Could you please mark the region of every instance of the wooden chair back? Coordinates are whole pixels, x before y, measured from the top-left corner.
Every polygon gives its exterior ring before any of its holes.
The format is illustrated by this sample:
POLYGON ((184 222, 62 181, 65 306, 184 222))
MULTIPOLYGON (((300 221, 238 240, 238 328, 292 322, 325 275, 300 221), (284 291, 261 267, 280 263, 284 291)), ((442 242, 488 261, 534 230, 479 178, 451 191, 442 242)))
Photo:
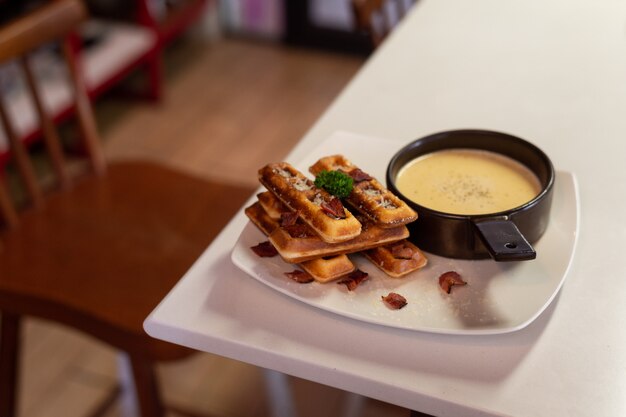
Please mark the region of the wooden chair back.
MULTIPOLYGON (((13 60, 17 61, 25 76, 27 86, 41 125, 43 137, 57 182, 61 188, 67 188, 71 181, 56 126, 51 117, 46 111, 41 90, 33 72, 30 55, 40 46, 52 42, 60 42, 61 57, 67 66, 70 86, 74 94, 74 109, 84 142, 84 147, 95 173, 102 174, 105 170, 105 160, 100 145, 94 117, 81 75, 81 71, 72 46, 71 37, 72 32, 88 15, 82 0, 55 0, 47 3, 24 17, 13 21, 0 28, 0 64, 13 60)), ((30 203, 36 207, 43 205, 43 192, 25 144, 19 139, 7 105, 0 95, 0 120, 9 144, 12 160, 16 167, 30 203)), ((17 207, 11 199, 5 184, 0 180, 0 218, 9 227, 16 227, 18 222, 17 207)))
POLYGON ((377 47, 392 30, 410 9, 417 0, 352 0, 352 9, 357 29, 367 33, 371 40, 373 47, 377 47))

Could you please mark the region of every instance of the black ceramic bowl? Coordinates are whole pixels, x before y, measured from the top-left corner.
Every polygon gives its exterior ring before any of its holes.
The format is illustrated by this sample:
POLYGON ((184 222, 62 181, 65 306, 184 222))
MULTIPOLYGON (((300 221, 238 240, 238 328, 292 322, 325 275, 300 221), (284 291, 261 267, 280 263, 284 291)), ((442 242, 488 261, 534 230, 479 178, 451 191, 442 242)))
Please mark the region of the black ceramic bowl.
POLYGON ((418 212, 418 220, 408 225, 412 236, 409 238, 425 251, 446 257, 466 259, 478 259, 492 257, 497 261, 529 260, 536 258, 536 253, 531 244, 537 241, 545 231, 548 225, 555 177, 553 166, 546 154, 534 145, 520 138, 503 133, 481 130, 456 130, 438 133, 414 141, 397 152, 388 165, 386 179, 388 188, 418 212), (420 205, 408 199, 395 186, 396 177, 403 166, 417 157, 436 151, 454 148, 476 149, 490 151, 502 154, 520 162, 534 172, 539 179, 542 189, 536 197, 524 204, 512 209, 495 213, 476 215, 460 215, 441 212, 420 205))

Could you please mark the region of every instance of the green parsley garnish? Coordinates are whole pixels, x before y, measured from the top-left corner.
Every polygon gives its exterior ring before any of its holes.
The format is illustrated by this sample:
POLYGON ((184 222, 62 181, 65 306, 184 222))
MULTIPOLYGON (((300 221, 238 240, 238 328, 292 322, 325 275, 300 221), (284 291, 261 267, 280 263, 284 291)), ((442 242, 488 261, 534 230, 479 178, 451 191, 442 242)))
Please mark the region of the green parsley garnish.
POLYGON ((331 194, 339 198, 344 198, 350 195, 353 187, 353 179, 348 175, 340 171, 330 171, 322 170, 317 176, 314 183, 319 188, 323 188, 331 194))

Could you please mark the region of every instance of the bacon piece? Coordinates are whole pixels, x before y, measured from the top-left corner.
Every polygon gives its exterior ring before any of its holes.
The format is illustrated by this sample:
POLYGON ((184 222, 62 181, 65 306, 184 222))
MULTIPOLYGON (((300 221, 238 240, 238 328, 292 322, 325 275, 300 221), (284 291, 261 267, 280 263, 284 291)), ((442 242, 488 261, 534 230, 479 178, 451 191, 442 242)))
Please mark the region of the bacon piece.
POLYGON ((284 227, 288 234, 293 238, 305 238, 315 236, 315 235, 308 226, 304 224, 297 223, 292 225, 284 227))
POLYGON ((351 291, 355 290, 360 284, 368 279, 368 273, 357 269, 351 273, 344 279, 338 282, 338 284, 342 284, 346 285, 347 289, 351 291))
POLYGON ((344 207, 339 198, 333 198, 327 202, 322 202, 320 207, 324 213, 330 217, 340 219, 345 219, 346 216, 344 207))
POLYGON ((281 213, 281 217, 280 222, 281 227, 290 226, 295 225, 299 215, 299 211, 293 211, 289 212, 285 212, 281 213))
POLYGON ((386 296, 381 296, 382 300, 393 309, 400 309, 406 306, 407 302, 406 298, 399 294, 392 292, 391 292, 386 296))
POLYGON ((439 278, 439 284, 443 291, 449 295, 453 286, 462 286, 467 284, 456 271, 449 271, 442 274, 439 278))
POLYGON ((307 283, 314 281, 314 279, 309 273, 299 270, 295 270, 291 272, 286 272, 285 275, 295 281, 302 284, 307 283))
POLYGON ((373 179, 370 175, 364 172, 360 169, 356 168, 346 173, 356 182, 369 181, 373 179))
POLYGON ((251 247, 251 248, 255 253, 257 255, 260 257, 272 257, 277 255, 278 253, 274 246, 268 241, 264 241, 255 246, 251 247))
POLYGON ((390 249, 391 253, 394 258, 399 259, 404 259, 408 260, 413 258, 414 253, 413 249, 401 242, 402 243, 394 244, 390 249))

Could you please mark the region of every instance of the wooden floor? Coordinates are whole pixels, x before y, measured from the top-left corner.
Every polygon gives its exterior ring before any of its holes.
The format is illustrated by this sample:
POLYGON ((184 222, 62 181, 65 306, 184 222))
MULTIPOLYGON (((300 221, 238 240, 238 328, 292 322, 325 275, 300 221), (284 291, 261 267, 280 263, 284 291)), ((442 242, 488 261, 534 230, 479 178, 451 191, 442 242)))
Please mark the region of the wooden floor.
MULTIPOLYGON (((225 40, 210 44, 188 40, 173 46, 167 57, 167 94, 161 103, 130 102, 107 98, 97 103, 98 118, 109 159, 148 158, 203 176, 235 183, 256 185, 256 170, 267 162, 281 160, 324 110, 363 63, 360 58, 289 49, 267 44, 225 40)), ((94 340, 64 328, 30 319, 25 328, 20 404, 20 417, 92 416, 116 388, 117 357, 114 351, 94 340)), ((261 370, 252 366, 208 354, 199 354, 186 361, 161 366, 159 370, 164 395, 168 403, 202 414, 222 417, 265 416, 270 414, 261 370)), ((339 416, 347 397, 344 392, 297 378, 290 378, 298 413, 302 417, 339 416)), ((407 410, 368 399, 362 416, 408 416, 407 410)), ((120 417, 120 401, 100 415, 107 417, 120 417)))
POLYGON ((166 100, 158 106, 134 106, 121 114, 119 122, 106 124, 107 152, 111 158, 147 157, 202 175, 239 183, 256 184, 256 169, 268 162, 280 160, 309 128, 362 64, 362 58, 317 53, 235 41, 223 41, 203 49, 183 47, 176 51, 177 61, 185 60, 192 63, 170 74, 166 100))

